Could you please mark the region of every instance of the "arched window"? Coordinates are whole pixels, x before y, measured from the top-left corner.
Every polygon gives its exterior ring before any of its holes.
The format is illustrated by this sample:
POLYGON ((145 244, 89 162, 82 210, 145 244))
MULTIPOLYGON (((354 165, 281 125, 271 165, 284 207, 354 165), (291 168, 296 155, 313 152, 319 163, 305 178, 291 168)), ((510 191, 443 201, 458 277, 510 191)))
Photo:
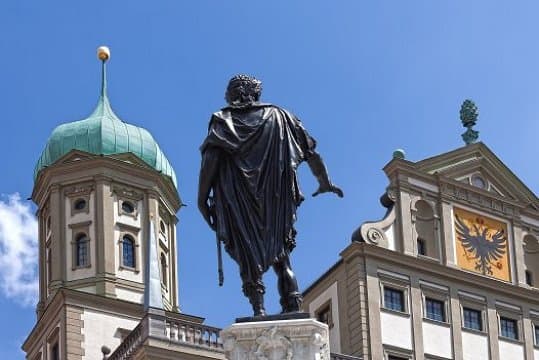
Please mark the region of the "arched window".
POLYGON ((438 259, 440 258, 438 239, 436 235, 435 218, 433 209, 427 201, 423 200, 418 200, 415 204, 415 224, 416 236, 417 254, 420 255, 438 259))
POLYGON ((167 262, 166 257, 164 253, 161 253, 160 260, 161 266, 162 282, 166 289, 167 285, 167 262))
POLYGON ((75 257, 75 261, 76 267, 84 267, 89 265, 89 253, 88 245, 89 239, 85 233, 81 233, 76 236, 75 257))
POLYGON ((166 236, 167 232, 166 230, 166 226, 163 220, 161 220, 160 223, 160 232, 166 236))
POLYGON ((122 241, 122 265, 126 267, 135 268, 136 263, 135 262, 135 243, 133 238, 132 237, 128 235, 124 235, 122 241))
POLYGON ((539 283, 538 279, 539 275, 539 242, 537 238, 532 235, 528 234, 523 238, 524 253, 525 275, 525 280, 528 285, 535 287, 539 287, 539 283))

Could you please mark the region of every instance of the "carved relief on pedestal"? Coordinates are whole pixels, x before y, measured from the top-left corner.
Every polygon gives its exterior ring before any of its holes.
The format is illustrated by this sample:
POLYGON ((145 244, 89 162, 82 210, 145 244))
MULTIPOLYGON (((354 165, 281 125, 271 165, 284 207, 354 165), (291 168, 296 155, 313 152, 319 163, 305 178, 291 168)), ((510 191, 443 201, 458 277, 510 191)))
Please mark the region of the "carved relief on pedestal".
POLYGON ((235 324, 222 331, 223 346, 229 360, 330 360, 329 337, 327 325, 323 324, 312 319, 304 320, 290 320, 244 323, 235 324))

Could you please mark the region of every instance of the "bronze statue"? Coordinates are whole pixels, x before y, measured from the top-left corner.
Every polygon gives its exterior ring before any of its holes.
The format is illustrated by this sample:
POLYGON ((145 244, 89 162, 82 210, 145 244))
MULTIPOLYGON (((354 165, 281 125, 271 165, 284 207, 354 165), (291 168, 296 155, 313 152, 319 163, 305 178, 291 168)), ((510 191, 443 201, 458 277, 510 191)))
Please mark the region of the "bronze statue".
POLYGON ((253 307, 255 316, 265 316, 263 296, 265 291, 262 275, 271 265, 277 274, 282 313, 299 312, 302 300, 295 277, 291 269, 289 255, 295 245, 295 232, 294 225, 297 208, 304 199, 299 189, 296 172, 298 165, 305 160, 320 184, 313 196, 330 191, 342 198, 343 192, 330 181, 326 168, 320 156, 315 150, 316 142, 307 132, 299 120, 288 111, 274 105, 259 102, 262 88, 260 80, 244 75, 236 75, 229 81, 225 98, 229 106, 213 114, 210 121, 208 135, 201 147, 202 160, 199 183, 198 206, 205 220, 216 233, 219 248, 222 240, 228 253, 238 264, 243 285, 243 291, 253 307))

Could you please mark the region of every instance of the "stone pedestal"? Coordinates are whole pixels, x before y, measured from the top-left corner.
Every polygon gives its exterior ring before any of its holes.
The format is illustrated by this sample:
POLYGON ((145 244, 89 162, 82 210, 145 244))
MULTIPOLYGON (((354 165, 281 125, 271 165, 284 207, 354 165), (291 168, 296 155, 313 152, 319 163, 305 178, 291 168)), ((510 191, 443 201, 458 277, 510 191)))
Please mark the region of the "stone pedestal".
POLYGON ((330 360, 329 333, 327 325, 312 319, 296 319, 294 320, 281 320, 237 323, 221 331, 221 337, 226 354, 227 360, 330 360))

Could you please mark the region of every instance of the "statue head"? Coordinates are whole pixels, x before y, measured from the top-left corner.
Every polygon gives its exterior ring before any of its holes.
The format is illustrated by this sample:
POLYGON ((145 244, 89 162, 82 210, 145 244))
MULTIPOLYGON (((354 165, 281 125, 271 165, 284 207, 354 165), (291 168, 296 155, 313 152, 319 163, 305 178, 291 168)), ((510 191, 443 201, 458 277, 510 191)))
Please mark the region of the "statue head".
POLYGON ((229 105, 241 105, 256 102, 260 99, 262 89, 262 85, 261 81, 249 75, 239 74, 230 79, 225 95, 225 99, 229 105))

